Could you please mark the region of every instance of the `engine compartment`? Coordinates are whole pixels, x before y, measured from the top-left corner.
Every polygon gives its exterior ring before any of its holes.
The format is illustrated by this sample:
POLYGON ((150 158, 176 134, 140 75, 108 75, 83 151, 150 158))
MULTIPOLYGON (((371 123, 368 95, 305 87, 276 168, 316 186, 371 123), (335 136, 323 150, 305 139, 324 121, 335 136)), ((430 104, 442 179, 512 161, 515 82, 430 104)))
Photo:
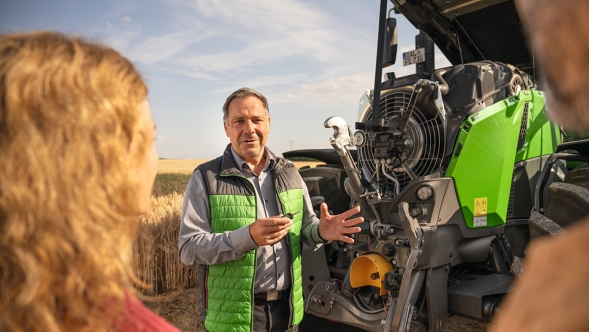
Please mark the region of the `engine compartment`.
MULTIPOLYGON (((364 219, 361 232, 353 235, 354 243, 333 242, 316 252, 306 247, 303 263, 314 268, 303 271, 307 312, 369 330, 379 330, 402 319, 411 326, 428 326, 433 318, 431 301, 436 301, 437 310, 448 312, 448 297, 453 311, 481 320, 490 320, 513 278, 509 273, 513 254, 510 239, 521 237, 518 232, 506 232, 508 204, 513 204, 514 165, 519 158, 536 165, 542 165, 543 151, 530 153, 535 133, 542 132, 544 126, 531 133, 532 119, 552 128, 547 119, 543 118, 543 95, 528 91, 533 85, 529 76, 512 66, 488 60, 436 70, 429 78, 414 76, 385 81, 379 100, 379 115, 372 114, 372 93, 363 94, 354 133, 343 119, 333 117, 326 120, 325 127, 334 129, 334 136, 330 140, 342 164, 299 170, 316 202, 326 201, 335 214, 360 205, 364 219), (484 193, 484 215, 476 208, 478 187, 472 183, 476 176, 485 176, 507 188, 494 196, 484 193), (495 159, 500 161, 502 170, 494 173, 487 171, 477 163, 489 164, 495 159), (489 130, 505 140, 498 140, 496 146, 482 144, 489 130), (461 288, 488 289, 487 293, 463 295, 461 288), (475 310, 459 304, 466 302, 476 304, 475 310), (483 226, 476 224, 477 218, 486 220, 483 226), (426 287, 434 279, 437 287, 426 287), (473 148, 482 150, 472 157, 473 148), (357 148, 355 155, 350 152, 352 145, 357 148), (475 192, 473 202, 468 189, 475 192), (406 308, 397 303, 411 303, 406 308), (518 125, 505 125, 505 120, 518 125)), ((536 171, 528 170, 526 183, 531 183, 536 171)), ((520 243, 513 245, 518 253, 522 250, 520 243)), ((531 207, 531 198, 524 200, 531 207)))

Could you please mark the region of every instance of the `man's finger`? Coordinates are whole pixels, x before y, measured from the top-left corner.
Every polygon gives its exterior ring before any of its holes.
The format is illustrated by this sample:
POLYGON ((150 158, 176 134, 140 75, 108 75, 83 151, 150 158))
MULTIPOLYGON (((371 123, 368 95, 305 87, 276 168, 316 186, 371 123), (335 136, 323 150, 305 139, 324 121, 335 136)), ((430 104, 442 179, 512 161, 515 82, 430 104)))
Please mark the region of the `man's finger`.
POLYGON ((349 210, 339 215, 339 216, 343 217, 344 220, 349 218, 359 213, 360 212, 360 208, 359 207, 355 207, 355 208, 349 210))
POLYGON ((285 225, 291 223, 291 220, 287 218, 279 217, 271 217, 273 218, 269 218, 259 219, 260 222, 266 227, 280 226, 285 225))
POLYGON ((341 241, 345 242, 349 244, 353 244, 354 243, 354 239, 351 238, 346 236, 342 236, 340 237, 340 241, 341 241))
POLYGON ((270 245, 275 243, 279 241, 285 236, 288 234, 288 230, 284 231, 270 234, 266 237, 266 245, 270 245))
POLYGON ((348 228, 344 228, 343 231, 344 234, 350 234, 357 233, 361 231, 361 228, 359 227, 346 227, 348 228))
POLYGON ((273 226, 274 227, 269 227, 268 230, 269 231, 273 233, 288 231, 292 225, 292 223, 286 223, 288 224, 273 226))
POLYGON ((321 217, 329 217, 330 215, 328 209, 328 207, 326 203, 322 203, 320 206, 321 213, 321 217))
POLYGON ((347 220, 344 221, 344 226, 348 227, 356 225, 361 223, 365 220, 364 219, 363 217, 357 217, 359 218, 355 218, 347 220))

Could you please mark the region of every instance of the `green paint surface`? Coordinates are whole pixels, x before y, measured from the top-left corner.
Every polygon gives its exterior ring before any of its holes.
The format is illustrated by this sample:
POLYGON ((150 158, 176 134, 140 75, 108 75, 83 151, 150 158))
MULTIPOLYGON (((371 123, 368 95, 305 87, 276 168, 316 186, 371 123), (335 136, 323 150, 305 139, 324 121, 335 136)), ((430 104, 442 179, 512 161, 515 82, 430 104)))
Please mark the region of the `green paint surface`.
POLYGON ((454 179, 463 216, 469 228, 490 227, 501 225, 505 223, 509 200, 514 164, 520 161, 539 156, 551 154, 561 141, 558 127, 548 121, 545 115, 545 96, 541 91, 520 91, 519 96, 512 96, 468 117, 461 126, 458 136, 454 154, 445 175, 454 179), (485 223, 479 216, 479 224, 475 227, 475 200, 487 199, 485 223), (525 128, 525 143, 518 151, 518 141, 522 124, 522 116, 527 103, 528 111, 527 119, 523 124, 525 128), (459 148, 461 153, 455 155, 459 148))

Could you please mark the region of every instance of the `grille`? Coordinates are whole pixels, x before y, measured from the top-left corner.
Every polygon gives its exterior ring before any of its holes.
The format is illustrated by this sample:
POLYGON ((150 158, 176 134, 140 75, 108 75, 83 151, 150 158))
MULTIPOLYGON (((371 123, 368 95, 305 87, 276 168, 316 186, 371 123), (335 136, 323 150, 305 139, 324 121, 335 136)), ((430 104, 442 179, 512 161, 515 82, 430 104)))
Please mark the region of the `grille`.
POLYGON ((434 42, 427 34, 423 33, 423 32, 416 36, 415 41, 416 47, 417 49, 421 48, 425 48, 425 62, 416 64, 416 73, 432 73, 435 69, 435 56, 434 42))
POLYGON ((524 109, 522 117, 519 136, 517 148, 517 151, 521 150, 525 145, 525 141, 527 132, 528 122, 529 102, 524 103, 524 109))
MULTIPOLYGON (((416 106, 408 123, 407 136, 414 142, 413 147, 407 150, 405 162, 405 166, 399 166, 387 169, 389 174, 394 173, 400 185, 402 191, 412 179, 411 176, 423 176, 431 174, 441 166, 443 158, 445 145, 445 139, 441 116, 434 111, 435 117, 427 117, 416 106)), ((380 117, 387 120, 401 115, 401 108, 406 108, 413 89, 397 89, 382 95, 380 101, 380 117)), ((363 177, 370 182, 375 181, 376 167, 374 161, 374 142, 368 141, 366 145, 357 149, 363 177)), ((388 179, 381 177, 384 182, 382 189, 390 192, 394 192, 394 183, 388 179)), ((368 109, 361 121, 365 121, 371 118, 372 110, 368 109)))
POLYGON ((513 218, 514 214, 513 210, 514 202, 514 195, 515 179, 516 173, 514 168, 514 171, 512 177, 510 192, 509 199, 508 208, 506 216, 507 219, 512 218, 513 218))

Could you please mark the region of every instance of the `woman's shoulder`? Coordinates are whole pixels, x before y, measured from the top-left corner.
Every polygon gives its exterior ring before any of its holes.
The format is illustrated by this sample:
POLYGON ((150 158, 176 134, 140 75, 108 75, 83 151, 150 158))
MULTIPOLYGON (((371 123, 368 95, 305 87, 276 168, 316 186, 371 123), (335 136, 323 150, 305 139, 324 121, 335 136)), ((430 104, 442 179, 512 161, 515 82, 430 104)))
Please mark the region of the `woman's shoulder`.
POLYGON ((131 294, 126 294, 126 308, 122 317, 117 320, 114 327, 116 331, 135 332, 154 332, 158 331, 165 332, 180 332, 177 328, 173 326, 163 318, 157 315, 145 306, 141 301, 131 294))

